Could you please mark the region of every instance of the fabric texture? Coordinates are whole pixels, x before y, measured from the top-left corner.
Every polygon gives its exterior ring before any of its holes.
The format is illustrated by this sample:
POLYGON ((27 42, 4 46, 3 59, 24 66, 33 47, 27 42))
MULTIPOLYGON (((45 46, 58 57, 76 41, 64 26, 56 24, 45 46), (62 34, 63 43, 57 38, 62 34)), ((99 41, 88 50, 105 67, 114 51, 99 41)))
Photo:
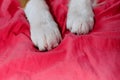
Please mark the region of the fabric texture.
POLYGON ((50 10, 55 20, 59 25, 59 26, 63 39, 58 47, 50 51, 45 52, 41 52, 36 48, 34 46, 30 38, 30 33, 29 31, 30 27, 28 22, 25 16, 23 9, 20 8, 18 3, 17 0, 0 0, 0 80, 120 80, 120 0, 104 0, 100 0, 100 2, 104 2, 105 1, 105 3, 99 6, 98 6, 94 9, 95 15, 95 24, 94 28, 89 34, 83 35, 75 35, 71 33, 65 28, 66 22, 67 8, 68 0, 48 0, 47 2, 50 8, 50 10))

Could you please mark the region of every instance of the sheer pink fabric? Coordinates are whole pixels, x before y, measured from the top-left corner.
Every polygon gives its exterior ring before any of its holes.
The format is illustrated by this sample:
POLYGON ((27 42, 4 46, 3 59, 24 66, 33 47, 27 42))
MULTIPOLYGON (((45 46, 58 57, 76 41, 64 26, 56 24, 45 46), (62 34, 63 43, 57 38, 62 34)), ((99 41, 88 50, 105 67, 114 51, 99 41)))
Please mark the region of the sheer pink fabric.
MULTIPOLYGON (((41 52, 37 50, 38 49, 33 46, 33 44, 30 39, 29 25, 25 17, 24 13, 22 9, 18 8, 19 4, 14 0, 0 0, 0 80, 120 80, 120 0, 107 0, 105 4, 99 6, 94 9, 95 13, 95 24, 94 28, 89 34, 77 36, 69 32, 65 27, 66 22, 67 6, 68 1, 66 0, 48 0, 48 2, 47 2, 50 7, 51 12, 53 15, 56 21, 59 25, 63 38, 63 39, 58 47, 50 51, 46 52, 41 52)), ((105 0, 101 0, 101 1, 105 1, 105 0)))

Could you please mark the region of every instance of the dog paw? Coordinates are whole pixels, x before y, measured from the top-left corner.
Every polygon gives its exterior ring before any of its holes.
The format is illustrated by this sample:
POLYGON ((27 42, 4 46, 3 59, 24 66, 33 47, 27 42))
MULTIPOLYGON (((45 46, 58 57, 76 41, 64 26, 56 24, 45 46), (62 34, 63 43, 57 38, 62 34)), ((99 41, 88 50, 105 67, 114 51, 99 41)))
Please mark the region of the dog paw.
POLYGON ((83 10, 81 10, 77 9, 79 10, 71 9, 68 11, 67 19, 67 23, 66 26, 67 24, 67 29, 69 29, 72 33, 81 34, 85 34, 89 32, 89 31, 93 29, 94 21, 94 15, 92 11, 88 10, 89 11, 83 10))
POLYGON ((57 27, 57 24, 53 21, 48 22, 50 23, 45 23, 37 24, 31 27, 31 38, 35 46, 37 46, 41 52, 42 51, 51 50, 51 49, 57 47, 55 46, 59 46, 58 45, 61 40, 61 35, 57 27))

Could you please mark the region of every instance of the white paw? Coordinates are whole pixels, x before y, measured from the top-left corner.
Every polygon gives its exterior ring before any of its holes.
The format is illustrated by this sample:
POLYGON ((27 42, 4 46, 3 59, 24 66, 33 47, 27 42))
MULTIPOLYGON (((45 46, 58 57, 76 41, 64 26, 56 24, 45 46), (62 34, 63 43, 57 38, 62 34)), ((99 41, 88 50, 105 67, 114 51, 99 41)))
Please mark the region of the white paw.
POLYGON ((77 9, 79 10, 71 9, 68 11, 67 20, 67 29, 69 29, 72 33, 81 34, 85 34, 89 32, 89 31, 93 29, 94 21, 94 15, 92 11, 88 10, 89 11, 84 10, 80 9, 82 10, 77 9))
POLYGON ((48 23, 43 23, 35 25, 31 27, 31 38, 34 44, 34 45, 38 47, 40 51, 51 50, 51 49, 57 47, 55 46, 59 46, 58 45, 61 40, 61 35, 57 27, 57 24, 55 22, 51 21, 48 23))
POLYGON ((61 35, 58 29, 57 25, 54 21, 54 20, 51 15, 49 11, 49 9, 47 5, 44 0, 30 0, 27 5, 25 9, 25 12, 27 17, 30 24, 31 40, 33 41, 34 45, 38 47, 40 51, 51 50, 51 49, 56 47, 59 43, 61 40, 61 35))

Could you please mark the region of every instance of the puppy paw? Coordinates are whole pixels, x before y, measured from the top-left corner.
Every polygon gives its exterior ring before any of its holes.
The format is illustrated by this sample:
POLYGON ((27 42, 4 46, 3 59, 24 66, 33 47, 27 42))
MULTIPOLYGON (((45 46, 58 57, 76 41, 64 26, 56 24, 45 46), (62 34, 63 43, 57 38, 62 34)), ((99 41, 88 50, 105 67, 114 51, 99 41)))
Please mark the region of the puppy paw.
POLYGON ((93 10, 87 10, 83 9, 79 10, 77 7, 78 10, 75 10, 75 7, 73 10, 72 8, 68 11, 67 20, 67 29, 69 29, 72 33, 81 34, 85 34, 89 32, 89 31, 93 29, 94 21, 94 15, 92 11, 93 10))
POLYGON ((58 29, 57 25, 54 20, 51 14, 50 13, 49 8, 44 0, 30 0, 25 8, 25 13, 30 24, 31 40, 33 41, 34 45, 38 47, 40 51, 51 50, 51 49, 56 47, 59 43, 61 40, 61 35, 58 29))
POLYGON ((50 23, 45 23, 37 24, 31 27, 31 38, 35 46, 37 46, 41 52, 42 51, 51 50, 51 49, 57 47, 55 46, 59 46, 58 45, 61 40, 61 35, 57 27, 57 24, 53 21, 48 22, 50 23))

